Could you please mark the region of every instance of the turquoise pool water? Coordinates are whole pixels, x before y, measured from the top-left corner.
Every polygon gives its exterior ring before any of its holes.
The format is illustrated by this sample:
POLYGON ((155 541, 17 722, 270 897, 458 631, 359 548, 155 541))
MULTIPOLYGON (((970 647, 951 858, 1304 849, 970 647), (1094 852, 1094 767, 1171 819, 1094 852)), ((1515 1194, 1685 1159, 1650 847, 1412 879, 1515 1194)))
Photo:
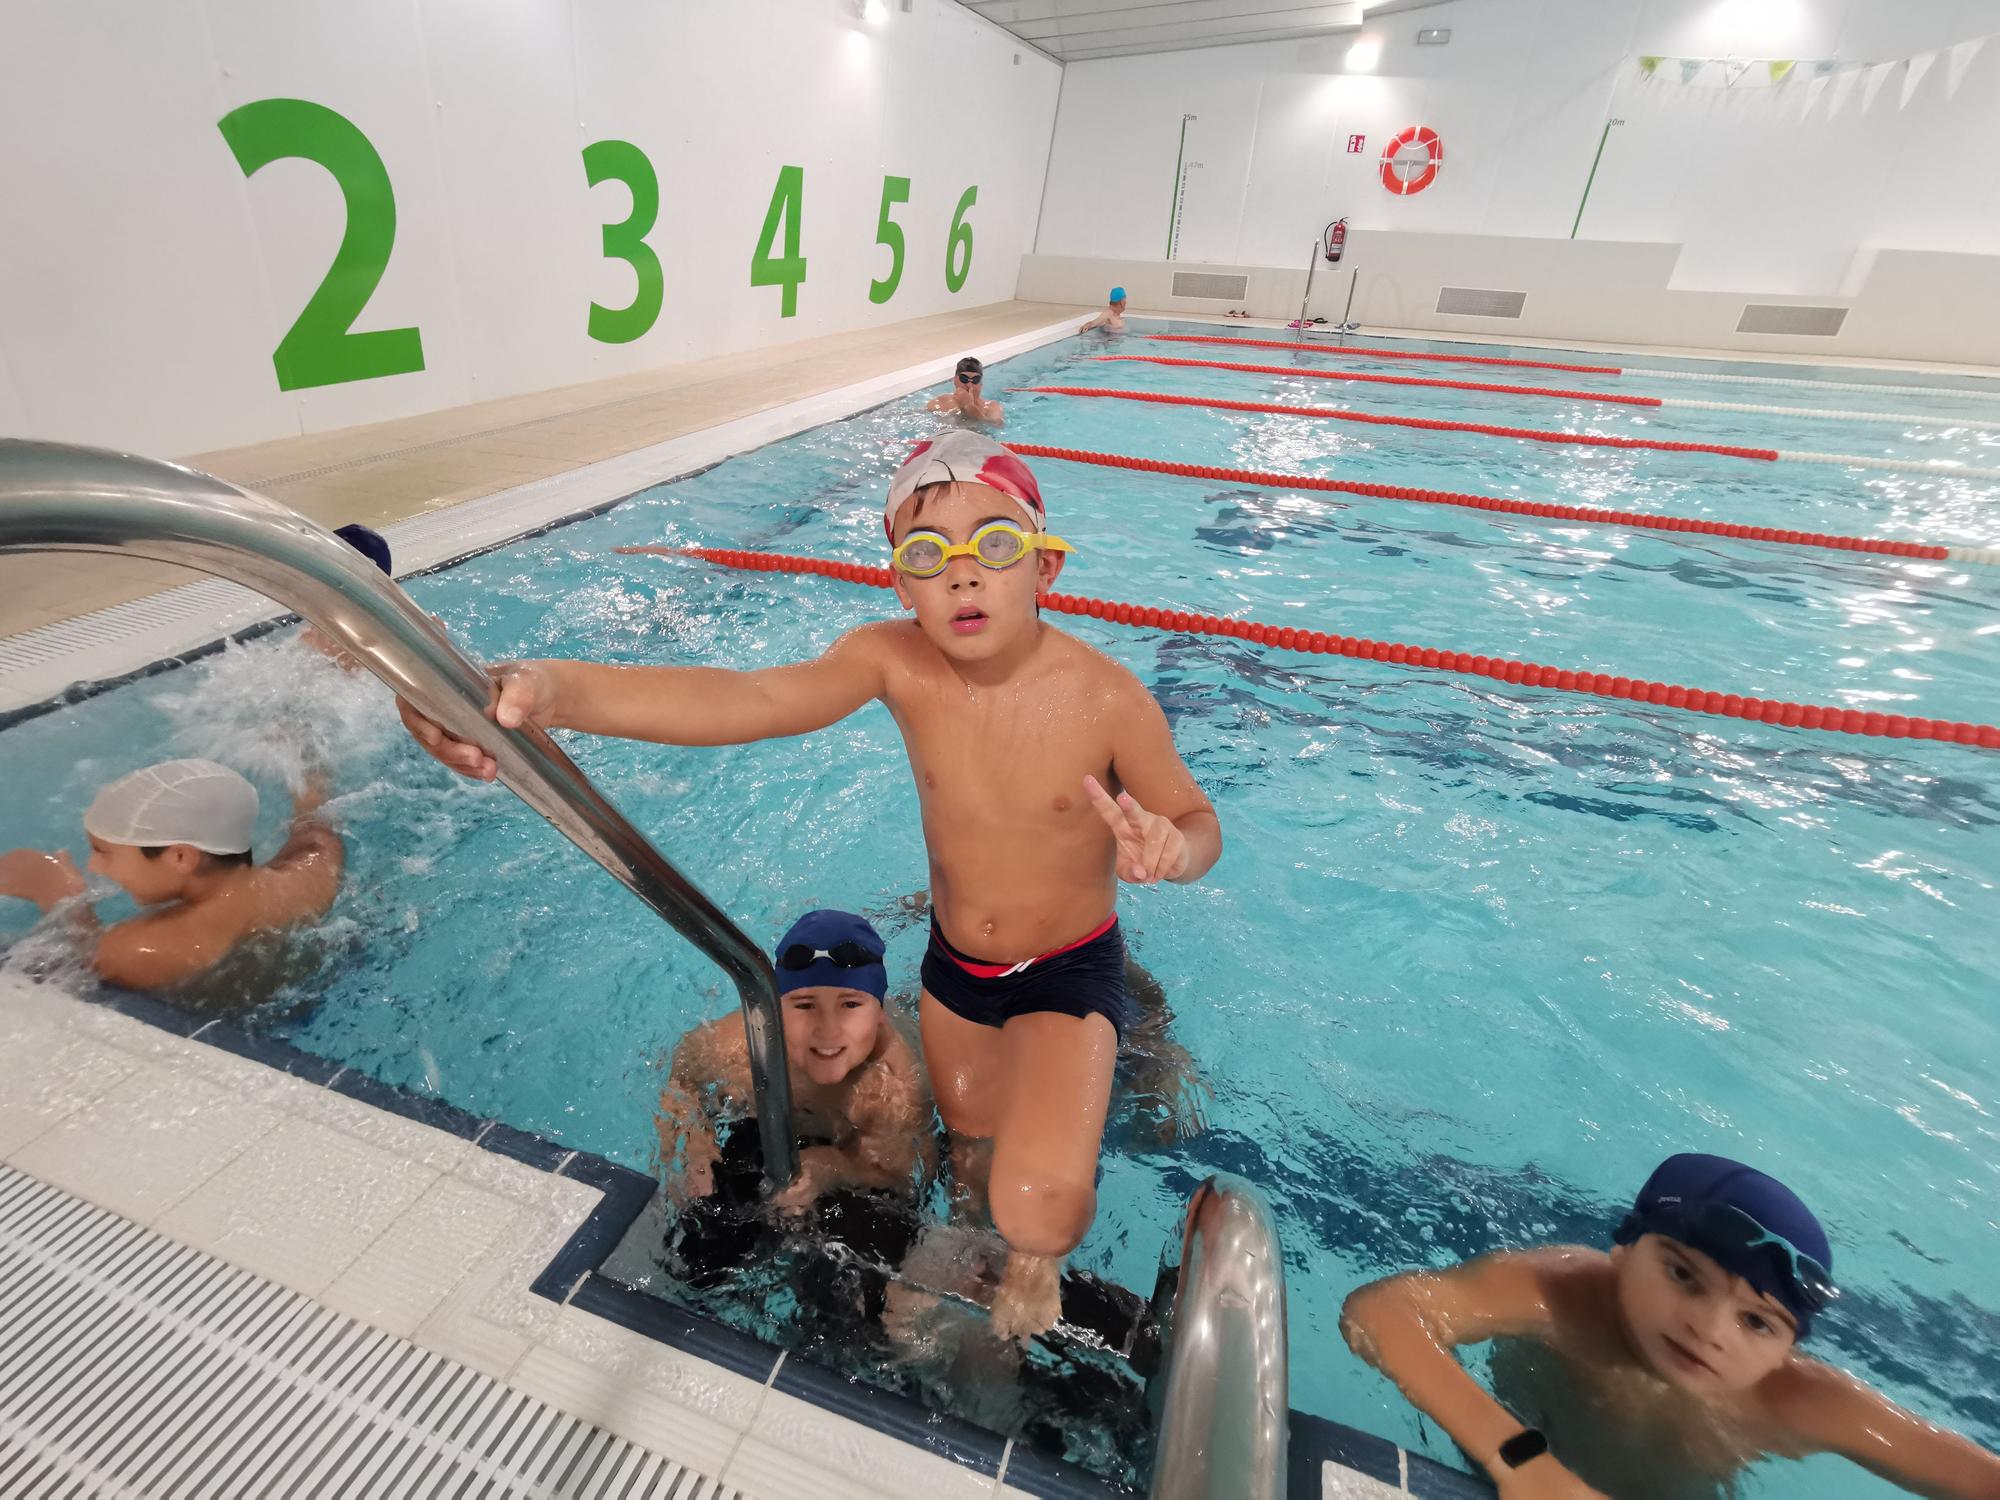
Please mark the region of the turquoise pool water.
MULTIPOLYGON (((2000 757, 1970 749, 1789 731, 1392 667, 1063 619, 1147 680, 1222 816, 1229 849, 1206 883, 1124 898, 1136 955, 1162 980, 1217 1097, 1206 1137, 1106 1159, 1101 1212, 1077 1262, 1144 1292, 1191 1187, 1219 1167, 1262 1184, 1276 1204, 1289 1262, 1293 1403, 1449 1459, 1449 1444, 1340 1344, 1336 1312, 1351 1287, 1395 1268, 1559 1236, 1603 1243, 1623 1201, 1661 1155, 1688 1148, 1742 1156, 1789 1179, 1827 1220, 1847 1298, 1824 1322, 1823 1353, 1992 1446, 2000 1440, 2000 1282, 1991 1248, 2000 1212, 2000 757)), ((680 1032, 733 998, 637 903, 505 793, 452 780, 406 745, 379 690, 303 667, 294 648, 268 641, 107 693, 0 733, 10 784, 0 843, 81 846, 78 812, 103 780, 170 753, 232 756, 261 780, 273 848, 284 774, 313 740, 333 749, 351 866, 314 994, 273 1010, 269 1025, 299 1046, 645 1169, 662 1061, 680 1032)), ((1077 546, 1065 590, 1811 702, 1992 722, 2000 578, 1984 572, 1039 462, 1053 528, 1077 546)), ((621 543, 703 543, 879 563, 883 480, 927 422, 916 396, 785 441, 409 586, 479 653, 748 666, 794 659, 894 607, 879 590, 613 554, 621 543)), ((2000 491, 1962 479, 1563 447, 1051 396, 1007 396, 1011 438, 1101 451, 1975 546, 2000 540, 2000 491)), ((875 708, 807 740, 711 751, 574 741, 583 769, 753 933, 767 937, 808 905, 885 909, 925 882, 913 789, 888 715, 875 708)), ((1734 443, 2000 464, 2000 401, 1539 375, 1572 388, 1964 416, 1950 429, 1624 407, 1095 361, 1105 346, 1070 340, 993 368, 988 385, 1098 385, 1734 443)), ((1828 1461, 1754 1478, 1751 1494, 1876 1495, 1886 1485, 1828 1461)), ((914 988, 922 931, 891 936, 891 979, 914 988)), ((1208 353, 1125 335, 1115 352, 1208 353)), ((31 914, 9 902, 0 941, 23 934, 31 914)), ((1279 350, 1211 351, 1280 365, 1279 350)))

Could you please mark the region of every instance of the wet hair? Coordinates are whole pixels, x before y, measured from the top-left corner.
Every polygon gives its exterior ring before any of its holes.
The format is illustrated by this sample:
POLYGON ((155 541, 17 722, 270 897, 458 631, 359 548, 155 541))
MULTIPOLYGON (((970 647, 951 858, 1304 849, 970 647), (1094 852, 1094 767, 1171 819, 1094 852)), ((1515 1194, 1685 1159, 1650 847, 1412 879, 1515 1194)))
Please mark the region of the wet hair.
MULTIPOLYGON (((246 850, 239 853, 227 854, 218 854, 202 851, 203 861, 201 868, 204 873, 219 869, 248 868, 254 864, 252 851, 246 850)), ((157 860, 170 846, 140 846, 140 853, 149 860, 157 860)))

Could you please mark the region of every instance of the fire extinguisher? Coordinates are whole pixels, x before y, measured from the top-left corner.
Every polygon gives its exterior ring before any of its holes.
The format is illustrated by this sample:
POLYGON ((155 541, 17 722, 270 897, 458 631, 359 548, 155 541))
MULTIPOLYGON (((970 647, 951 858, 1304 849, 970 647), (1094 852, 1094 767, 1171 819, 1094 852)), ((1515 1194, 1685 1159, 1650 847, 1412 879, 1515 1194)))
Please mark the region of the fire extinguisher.
POLYGON ((1330 264, 1338 263, 1342 257, 1347 237, 1347 219, 1343 217, 1330 224, 1324 234, 1324 252, 1326 261, 1330 264))

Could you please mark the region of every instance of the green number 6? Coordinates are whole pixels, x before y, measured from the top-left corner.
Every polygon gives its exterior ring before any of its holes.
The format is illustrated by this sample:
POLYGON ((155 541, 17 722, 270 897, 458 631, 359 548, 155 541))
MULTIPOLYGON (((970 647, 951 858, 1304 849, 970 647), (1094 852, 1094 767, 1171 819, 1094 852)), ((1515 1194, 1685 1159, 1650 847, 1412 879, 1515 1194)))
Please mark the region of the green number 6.
POLYGON ((632 195, 632 211, 623 222, 602 226, 602 249, 604 257, 623 260, 633 267, 637 281, 634 299, 625 309, 606 308, 592 300, 587 327, 591 338, 608 343, 632 342, 651 330, 663 304, 664 282, 661 261, 644 239, 655 225, 659 204, 658 176, 642 149, 624 140, 608 139, 592 143, 581 151, 589 187, 611 179, 626 184, 632 195))
POLYGON ((974 185, 965 191, 958 203, 953 216, 948 241, 945 275, 948 290, 953 293, 959 293, 968 278, 971 266, 973 249, 973 228, 964 222, 964 215, 977 201, 978 187, 974 185))
POLYGON ((906 245, 903 229, 889 218, 892 206, 908 202, 910 198, 910 180, 906 177, 884 176, 878 221, 877 244, 890 248, 892 259, 890 268, 885 278, 870 282, 869 297, 872 304, 884 304, 893 296, 899 284, 904 267, 906 245))
POLYGON ((346 212, 345 233, 330 269, 272 355, 280 390, 289 391, 424 370, 419 329, 410 327, 355 333, 349 331, 376 288, 388 264, 395 237, 396 216, 392 186, 382 160, 361 130, 335 111, 310 101, 279 98, 252 102, 230 112, 217 125, 246 178, 275 160, 299 157, 325 167, 342 191, 346 212))

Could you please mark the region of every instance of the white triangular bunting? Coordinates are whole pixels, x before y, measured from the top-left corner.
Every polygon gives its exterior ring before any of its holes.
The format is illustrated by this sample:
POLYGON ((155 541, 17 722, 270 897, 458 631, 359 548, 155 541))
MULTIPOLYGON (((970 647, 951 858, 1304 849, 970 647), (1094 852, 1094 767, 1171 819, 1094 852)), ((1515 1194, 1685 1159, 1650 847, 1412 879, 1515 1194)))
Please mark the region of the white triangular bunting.
POLYGON ((1725 87, 1734 87, 1748 70, 1751 65, 1747 62, 1726 62, 1723 66, 1725 87))
POLYGON ((1681 80, 1683 84, 1691 83, 1700 73, 1705 66, 1705 59, 1680 59, 1681 80))
POLYGON ((1947 99, 1955 96, 1962 80, 1987 39, 1982 37, 1958 43, 1949 49, 1947 69, 1947 99))
POLYGON ((1803 94, 1804 102, 1800 117, 1801 122, 1809 119, 1828 86, 1828 78, 1825 73, 1809 78, 1803 94))
POLYGON ((1855 91, 1855 86, 1861 75, 1858 70, 1840 70, 1833 75, 1827 94, 1826 106, 1829 119, 1835 117, 1855 91))
POLYGON ((1909 60, 1900 95, 1899 108, 1906 108, 1925 77, 1938 59, 1939 54, 1933 51, 1918 55, 1909 60))
POLYGON ((1866 69, 1863 75, 1862 96, 1862 108, 1865 113, 1871 109, 1895 68, 1904 65, 1899 63, 1881 63, 1866 69))

